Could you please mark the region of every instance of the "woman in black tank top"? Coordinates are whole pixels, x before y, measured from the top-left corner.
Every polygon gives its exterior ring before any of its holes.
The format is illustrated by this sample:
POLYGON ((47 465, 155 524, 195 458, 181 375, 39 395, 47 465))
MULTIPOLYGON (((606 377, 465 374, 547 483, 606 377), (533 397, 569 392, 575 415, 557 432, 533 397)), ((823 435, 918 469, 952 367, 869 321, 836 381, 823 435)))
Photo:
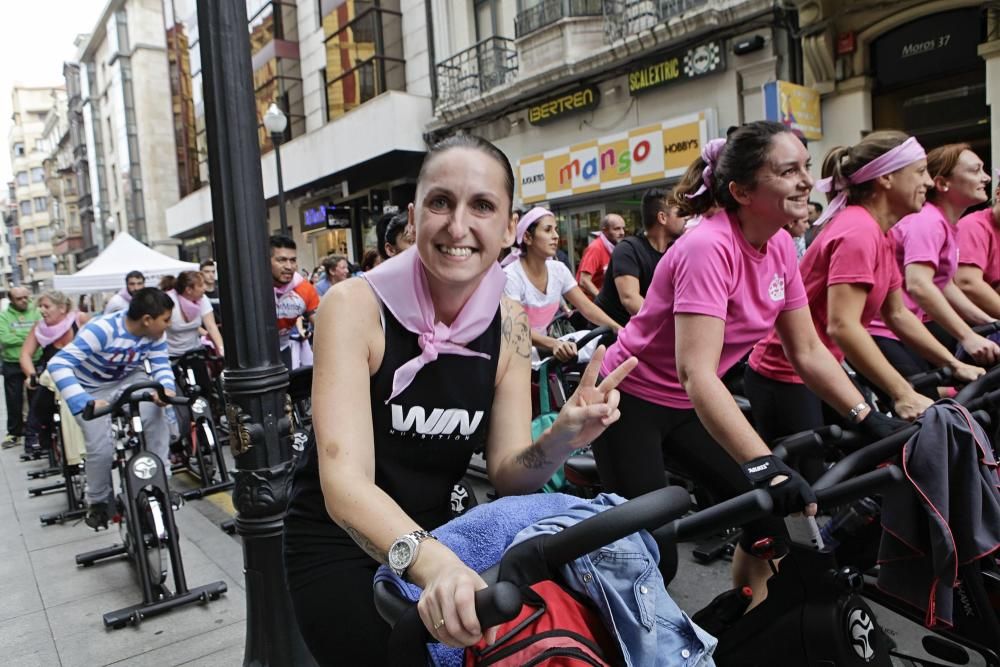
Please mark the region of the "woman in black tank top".
POLYGON ((502 495, 534 493, 577 446, 590 441, 618 418, 616 385, 635 365, 628 362, 597 386, 596 379, 603 350, 598 353, 554 425, 534 444, 530 444, 530 331, 525 313, 517 304, 501 299, 504 280, 496 261, 501 249, 512 242, 517 217, 512 214, 513 175, 506 157, 487 141, 465 135, 449 138, 428 151, 409 212, 416 229, 416 246, 358 279, 348 280, 328 292, 316 317, 313 407, 315 438, 299 461, 285 527, 285 559, 288 582, 300 631, 319 664, 385 665, 388 628, 374 609, 372 580, 379 563, 385 563, 391 546, 408 536, 417 546, 403 576, 425 589, 418 606, 423 623, 438 640, 453 646, 470 646, 482 637, 472 601, 474 591, 486 585, 445 546, 418 533, 448 521, 450 489, 462 476, 475 449, 485 445, 491 482, 502 495))
MULTIPOLYGON (((38 307, 43 319, 34 326, 22 347, 19 362, 25 377, 30 378, 42 373, 49 360, 61 349, 73 340, 81 324, 86 323, 86 317, 73 309, 73 301, 60 291, 50 290, 42 293, 38 299, 38 307), (40 347, 41 355, 37 361, 32 360, 40 347)), ((32 386, 31 399, 25 429, 25 449, 28 454, 51 447, 51 432, 55 407, 54 393, 42 386, 32 386)))

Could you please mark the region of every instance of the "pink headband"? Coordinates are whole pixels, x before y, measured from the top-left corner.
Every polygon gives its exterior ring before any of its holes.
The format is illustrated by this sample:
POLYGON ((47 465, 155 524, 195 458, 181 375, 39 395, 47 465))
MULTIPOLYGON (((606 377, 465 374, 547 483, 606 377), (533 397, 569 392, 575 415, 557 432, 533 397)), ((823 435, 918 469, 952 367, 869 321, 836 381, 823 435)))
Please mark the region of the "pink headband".
POLYGON ((534 207, 518 220, 516 227, 515 246, 507 257, 501 262, 501 266, 506 266, 519 258, 520 254, 520 250, 517 246, 521 244, 525 233, 529 227, 543 217, 548 216, 554 216, 553 212, 541 207, 534 207))
POLYGON ((832 177, 822 179, 816 183, 815 188, 822 192, 838 192, 837 196, 831 202, 821 216, 814 222, 812 226, 821 226, 847 205, 847 194, 846 189, 848 185, 864 183, 899 170, 913 163, 926 158, 926 153, 915 137, 909 137, 906 141, 876 158, 859 169, 848 177, 846 181, 841 180, 835 183, 832 177))
POLYGON ((719 157, 726 144, 726 138, 711 139, 702 149, 701 158, 706 164, 702 172, 702 184, 696 192, 685 195, 689 199, 694 198, 711 189, 713 182, 713 173, 719 157))

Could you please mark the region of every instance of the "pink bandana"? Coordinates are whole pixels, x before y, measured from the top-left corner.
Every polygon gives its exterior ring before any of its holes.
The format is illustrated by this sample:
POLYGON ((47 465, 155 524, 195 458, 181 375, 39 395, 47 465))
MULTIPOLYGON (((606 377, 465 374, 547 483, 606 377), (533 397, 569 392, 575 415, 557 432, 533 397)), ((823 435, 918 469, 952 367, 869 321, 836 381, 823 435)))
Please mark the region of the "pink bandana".
POLYGON ((726 144, 726 138, 715 138, 706 143, 701 152, 702 159, 706 164, 702 172, 702 184, 696 192, 685 196, 690 199, 697 197, 706 191, 710 191, 713 184, 713 173, 719 157, 726 144))
POLYGON ((127 288, 123 288, 117 293, 126 303, 130 303, 132 299, 132 295, 128 292, 127 288))
POLYGON ((605 233, 601 232, 599 236, 605 248, 609 255, 613 253, 614 249, 614 245, 610 240, 605 233))
POLYGON ((297 271, 294 272, 292 280, 288 283, 283 285, 274 287, 275 300, 279 301, 283 296, 303 282, 305 280, 297 271))
POLYGON ((519 220, 516 226, 516 231, 515 244, 508 256, 501 262, 501 266, 506 266, 517 260, 522 253, 518 247, 523 240, 524 235, 526 231, 530 226, 543 217, 548 216, 554 216, 553 212, 541 207, 534 207, 521 218, 519 220))
POLYGON ((201 318, 201 309, 199 303, 188 299, 174 290, 171 290, 166 293, 179 305, 182 314, 186 322, 190 322, 201 318))
POLYGON ((876 158, 859 169, 850 176, 847 181, 834 183, 832 177, 822 179, 816 183, 815 188, 821 192, 834 192, 838 193, 818 219, 813 223, 814 227, 822 225, 847 205, 847 186, 851 184, 859 184, 897 171, 919 160, 926 158, 926 153, 915 137, 909 137, 906 141, 876 158))
POLYGON ((506 275, 496 262, 492 263, 475 290, 450 326, 435 321, 435 312, 423 266, 416 248, 412 247, 362 275, 378 297, 405 329, 417 335, 421 354, 398 368, 393 377, 392 391, 387 403, 407 388, 421 368, 437 359, 440 354, 452 354, 462 356, 474 356, 489 359, 489 355, 469 350, 465 346, 483 333, 495 317, 506 282, 506 275))
POLYGON ((61 339, 77 320, 79 314, 75 311, 71 311, 64 316, 62 320, 52 325, 48 325, 42 320, 37 321, 34 328, 34 337, 43 348, 61 339))

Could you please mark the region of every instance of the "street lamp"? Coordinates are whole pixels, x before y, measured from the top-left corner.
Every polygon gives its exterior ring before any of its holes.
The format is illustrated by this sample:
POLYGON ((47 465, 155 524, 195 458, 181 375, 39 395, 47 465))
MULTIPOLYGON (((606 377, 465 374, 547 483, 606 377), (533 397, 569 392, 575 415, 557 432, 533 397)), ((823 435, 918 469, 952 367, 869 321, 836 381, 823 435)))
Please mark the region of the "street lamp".
POLYGON ((275 153, 279 202, 279 211, 281 234, 288 236, 289 232, 286 215, 280 153, 280 146, 288 121, 287 117, 273 101, 263 116, 263 122, 265 127, 271 135, 275 153))

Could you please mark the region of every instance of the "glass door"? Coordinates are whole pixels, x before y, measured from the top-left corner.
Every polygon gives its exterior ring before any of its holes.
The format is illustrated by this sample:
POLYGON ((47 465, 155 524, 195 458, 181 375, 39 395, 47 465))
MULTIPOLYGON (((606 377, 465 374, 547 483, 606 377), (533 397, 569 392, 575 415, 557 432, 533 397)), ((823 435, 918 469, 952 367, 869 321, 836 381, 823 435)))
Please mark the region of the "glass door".
POLYGON ((575 274, 577 265, 585 249, 592 239, 591 232, 600 232, 600 224, 604 214, 604 206, 599 204, 585 207, 563 209, 555 211, 559 227, 560 241, 559 248, 567 253, 570 267, 575 274))

